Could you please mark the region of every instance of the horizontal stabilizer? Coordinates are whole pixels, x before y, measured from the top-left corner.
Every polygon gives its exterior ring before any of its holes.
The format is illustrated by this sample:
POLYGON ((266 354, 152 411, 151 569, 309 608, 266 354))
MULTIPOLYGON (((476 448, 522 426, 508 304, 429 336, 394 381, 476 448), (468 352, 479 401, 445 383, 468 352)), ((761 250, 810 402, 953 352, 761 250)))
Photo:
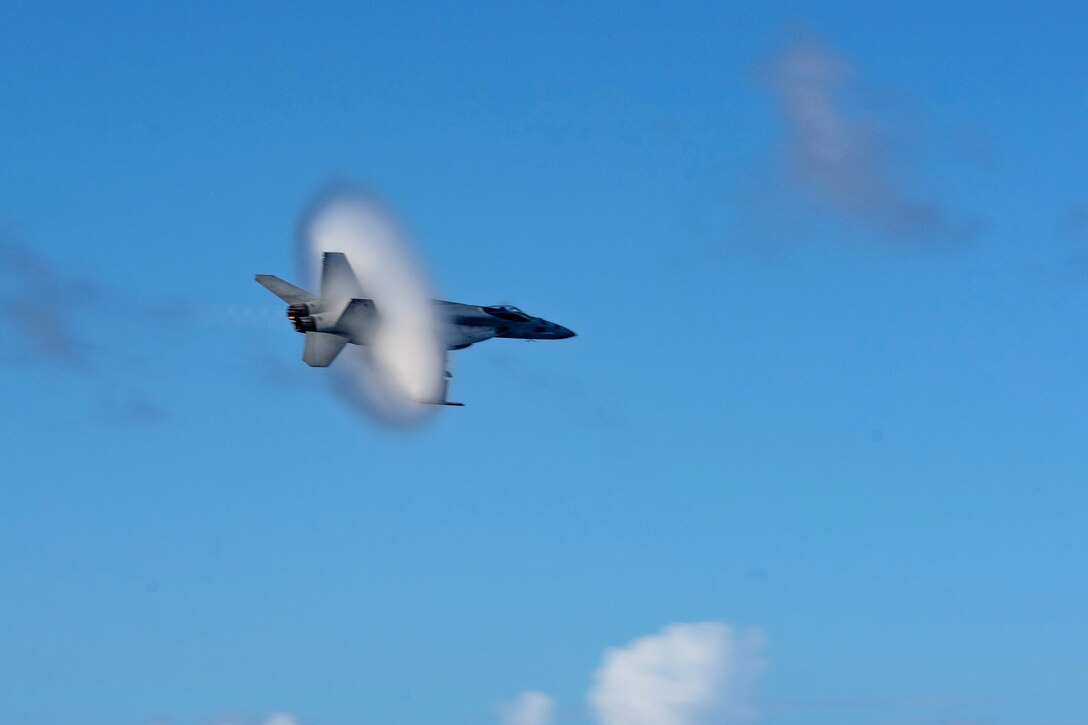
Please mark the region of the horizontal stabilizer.
POLYGON ((297 304, 310 302, 316 299, 314 295, 285 281, 280 278, 273 275, 268 275, 258 274, 255 278, 257 282, 263 286, 281 299, 289 304, 297 304))
POLYGON ((347 343, 347 339, 336 334, 317 332, 306 332, 305 337, 303 359, 306 364, 313 367, 328 367, 347 343))

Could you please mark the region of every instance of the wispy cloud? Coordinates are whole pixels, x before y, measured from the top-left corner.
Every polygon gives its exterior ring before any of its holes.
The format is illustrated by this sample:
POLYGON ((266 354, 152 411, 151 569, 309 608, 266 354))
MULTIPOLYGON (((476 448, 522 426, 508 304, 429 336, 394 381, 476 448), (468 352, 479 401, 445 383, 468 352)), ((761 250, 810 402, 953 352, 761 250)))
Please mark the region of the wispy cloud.
POLYGON ((499 709, 502 725, 547 725, 553 721, 555 707, 555 702, 549 695, 538 691, 525 691, 512 701, 500 705, 499 709))
POLYGON ((812 204, 844 222, 860 226, 884 239, 928 244, 965 239, 977 229, 978 223, 934 200, 911 178, 915 174, 925 177, 925 171, 917 163, 905 174, 903 164, 911 149, 896 128, 900 126, 865 105, 863 88, 857 68, 841 55, 810 36, 789 45, 766 66, 765 80, 773 93, 786 134, 783 154, 789 179, 784 189, 800 192, 812 204))
POLYGON ((0 291, 0 303, 6 311, 5 322, 11 326, 14 339, 13 348, 24 356, 40 362, 52 363, 75 369, 90 369, 92 344, 80 336, 73 322, 99 303, 105 295, 100 286, 89 280, 64 277, 42 256, 29 247, 5 241, 0 243, 0 275, 5 279, 0 291))
POLYGON ((7 238, 0 240, 0 309, 4 309, 5 335, 8 341, 1 361, 19 367, 31 366, 83 377, 98 389, 96 397, 100 402, 97 417, 119 425, 143 425, 161 420, 166 414, 162 406, 132 383, 132 370, 139 366, 138 360, 117 340, 146 338, 139 325, 176 325, 180 318, 167 308, 131 300, 95 280, 64 273, 56 262, 32 247, 7 238), (90 337, 85 332, 89 318, 114 320, 110 335, 90 337), (119 360, 124 361, 125 376, 119 379, 115 370, 119 360), (131 335, 125 335, 125 325, 134 325, 131 335))

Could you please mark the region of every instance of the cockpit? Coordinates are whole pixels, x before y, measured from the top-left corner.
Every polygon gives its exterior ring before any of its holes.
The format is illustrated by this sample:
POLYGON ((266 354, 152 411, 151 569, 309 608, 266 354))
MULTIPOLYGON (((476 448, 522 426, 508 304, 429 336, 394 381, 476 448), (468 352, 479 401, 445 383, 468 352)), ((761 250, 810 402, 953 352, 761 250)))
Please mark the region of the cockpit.
POLYGON ((487 313, 492 316, 509 322, 522 323, 529 322, 532 318, 517 308, 509 305, 502 305, 500 306, 490 306, 481 308, 487 313))

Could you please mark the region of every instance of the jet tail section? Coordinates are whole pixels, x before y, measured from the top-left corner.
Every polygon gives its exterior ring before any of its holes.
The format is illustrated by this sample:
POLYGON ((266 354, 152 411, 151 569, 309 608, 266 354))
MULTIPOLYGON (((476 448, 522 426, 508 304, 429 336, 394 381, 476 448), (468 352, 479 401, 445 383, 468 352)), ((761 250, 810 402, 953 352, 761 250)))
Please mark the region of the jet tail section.
POLYGON ((319 332, 306 332, 305 337, 303 359, 306 364, 313 367, 328 367, 347 343, 347 339, 335 334, 319 332))

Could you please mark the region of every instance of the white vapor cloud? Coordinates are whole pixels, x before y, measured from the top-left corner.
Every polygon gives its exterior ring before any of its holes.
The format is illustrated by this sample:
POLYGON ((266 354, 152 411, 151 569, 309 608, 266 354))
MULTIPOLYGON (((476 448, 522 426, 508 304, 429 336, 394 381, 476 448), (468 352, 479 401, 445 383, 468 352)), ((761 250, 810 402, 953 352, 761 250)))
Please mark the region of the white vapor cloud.
POLYGON ((433 407, 421 402, 442 400, 444 393, 444 364, 445 346, 440 322, 431 301, 432 294, 408 246, 407 238, 386 208, 371 195, 349 188, 325 195, 304 218, 300 226, 300 257, 313 289, 318 290, 323 252, 343 252, 359 282, 351 290, 341 290, 343 298, 361 297, 373 300, 380 320, 367 346, 348 346, 334 365, 334 386, 342 398, 357 405, 380 420, 391 423, 412 423, 433 412, 433 407))
POLYGON ((762 668, 764 643, 759 631, 738 631, 723 623, 671 624, 657 634, 636 639, 624 647, 607 649, 589 695, 589 701, 597 720, 603 725, 693 725, 713 719, 715 723, 729 724, 749 722, 756 715, 751 703, 752 689, 762 668))
POLYGON ((786 159, 793 182, 820 207, 843 220, 856 223, 892 240, 930 241, 962 237, 973 231, 974 223, 956 219, 949 209, 921 197, 894 162, 896 157, 906 155, 900 139, 878 115, 861 113, 849 102, 861 95, 855 68, 841 56, 810 38, 797 42, 778 55, 769 66, 767 79, 777 101, 788 135, 786 159))
POLYGON ((553 698, 543 692, 533 691, 525 691, 512 701, 502 704, 499 708, 502 725, 549 725, 553 720, 555 705, 553 698))

